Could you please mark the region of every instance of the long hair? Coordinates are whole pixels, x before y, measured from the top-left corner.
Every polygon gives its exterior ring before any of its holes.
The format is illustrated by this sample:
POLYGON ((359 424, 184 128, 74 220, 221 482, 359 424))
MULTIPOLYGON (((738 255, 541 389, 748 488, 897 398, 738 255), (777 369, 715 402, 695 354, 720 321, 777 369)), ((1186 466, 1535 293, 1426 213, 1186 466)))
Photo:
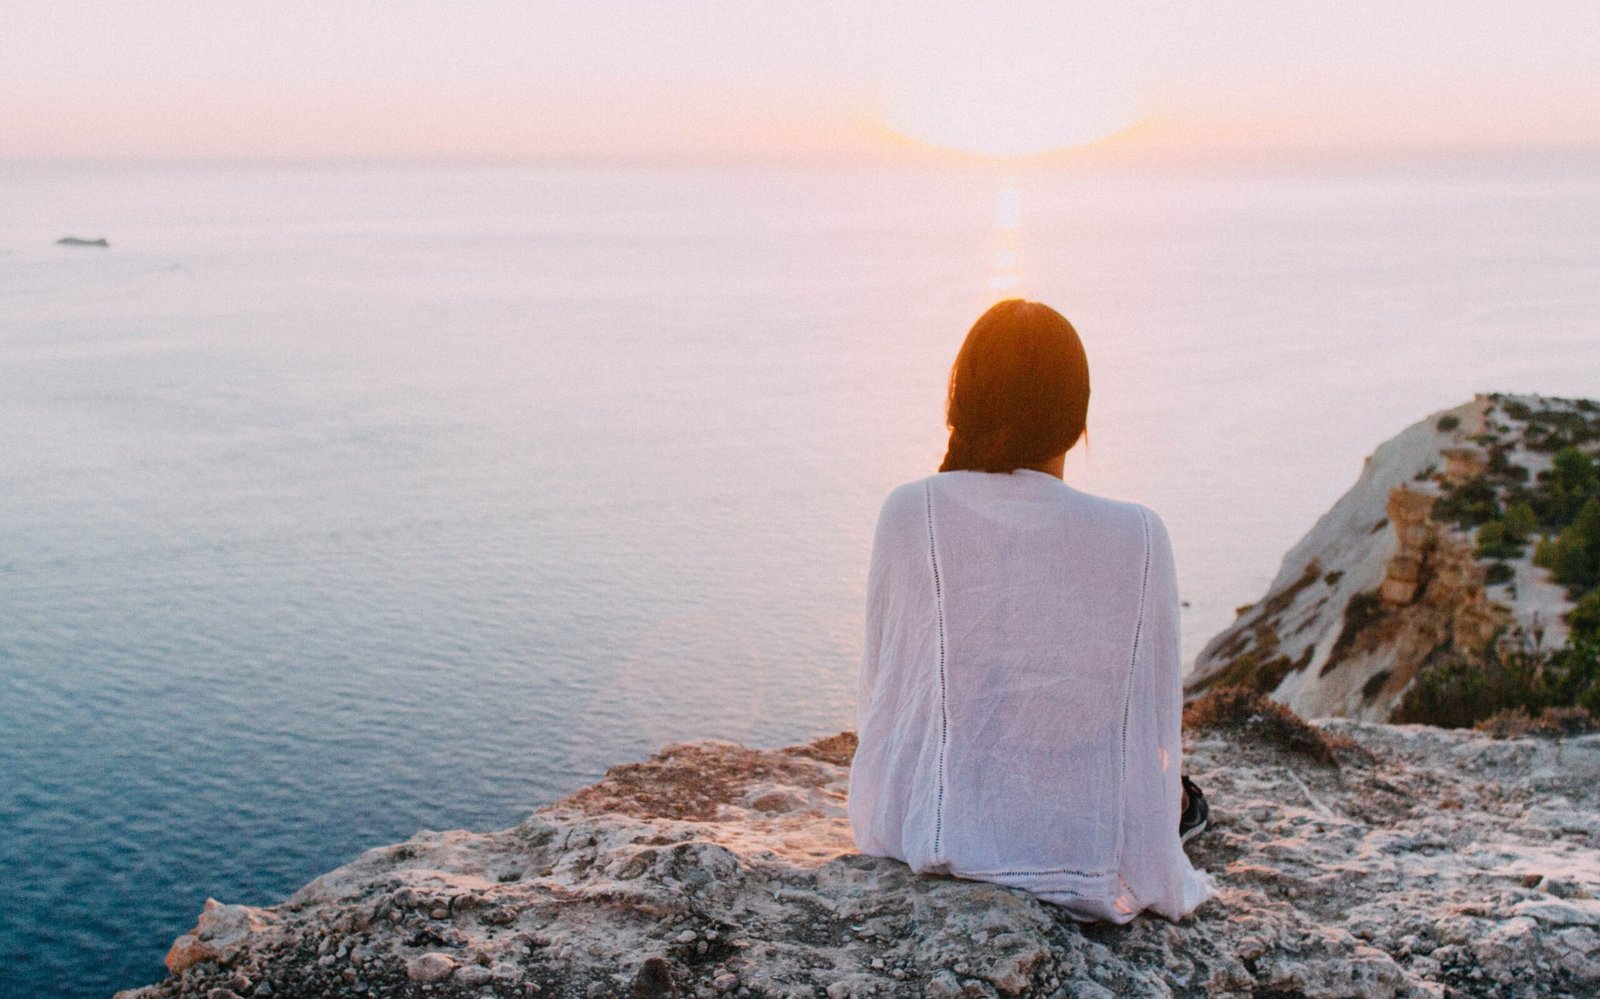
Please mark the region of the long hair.
POLYGON ((1065 317, 1042 303, 1010 298, 994 305, 977 320, 964 340, 950 371, 946 415, 950 443, 939 471, 967 470, 1004 473, 1035 464, 1070 450, 1084 434, 1090 387, 1086 354, 1076 330, 1065 317))

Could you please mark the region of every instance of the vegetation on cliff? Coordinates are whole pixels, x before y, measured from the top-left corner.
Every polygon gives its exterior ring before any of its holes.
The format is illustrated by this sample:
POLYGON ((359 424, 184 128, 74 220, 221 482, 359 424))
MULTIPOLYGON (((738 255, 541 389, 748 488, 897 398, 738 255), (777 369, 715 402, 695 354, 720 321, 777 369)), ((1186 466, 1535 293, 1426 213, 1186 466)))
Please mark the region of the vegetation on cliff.
POLYGON ((1190 696, 1231 685, 1269 695, 1307 717, 1337 716, 1469 726, 1507 710, 1537 715, 1548 708, 1600 708, 1600 404, 1585 400, 1487 394, 1411 426, 1373 452, 1356 483, 1288 554, 1265 598, 1241 609, 1239 619, 1203 649, 1186 684, 1190 696))
POLYGON ((1600 716, 1600 466, 1589 452, 1600 446, 1600 407, 1583 399, 1561 409, 1539 410, 1513 399, 1500 406, 1505 415, 1526 424, 1518 436, 1501 423, 1474 438, 1488 456, 1481 474, 1446 489, 1432 511, 1434 519, 1476 531, 1478 557, 1492 561, 1485 574, 1488 585, 1510 583, 1516 574, 1505 560, 1524 557, 1527 544, 1536 542, 1532 563, 1549 571, 1551 578, 1565 588, 1574 608, 1565 617, 1567 640, 1553 648, 1543 645, 1541 634, 1501 634, 1493 645, 1470 654, 1440 653, 1420 673, 1393 716, 1394 720, 1458 727, 1477 724, 1502 713, 1519 712, 1531 717, 1549 710, 1579 708, 1589 716, 1600 716), (1509 456, 1518 443, 1530 452, 1552 452, 1548 467, 1532 476, 1509 456))

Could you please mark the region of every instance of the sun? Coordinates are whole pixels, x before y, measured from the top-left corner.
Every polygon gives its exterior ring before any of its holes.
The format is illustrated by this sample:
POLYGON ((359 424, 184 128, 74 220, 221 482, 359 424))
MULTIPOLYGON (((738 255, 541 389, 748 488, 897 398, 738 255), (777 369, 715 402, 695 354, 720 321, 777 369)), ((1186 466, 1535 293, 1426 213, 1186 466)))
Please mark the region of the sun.
POLYGON ((979 30, 967 32, 930 57, 921 71, 887 90, 880 113, 885 126, 900 135, 929 146, 999 159, 1021 158, 1095 142, 1127 129, 1133 121, 1075 57, 1064 39, 1020 25, 991 22, 979 30))

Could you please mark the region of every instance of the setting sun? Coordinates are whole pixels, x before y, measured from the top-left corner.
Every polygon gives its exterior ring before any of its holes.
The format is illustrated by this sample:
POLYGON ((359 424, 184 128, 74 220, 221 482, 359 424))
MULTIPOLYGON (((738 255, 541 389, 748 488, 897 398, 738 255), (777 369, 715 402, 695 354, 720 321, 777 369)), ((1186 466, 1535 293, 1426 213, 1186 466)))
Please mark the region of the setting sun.
POLYGON ((924 145, 996 158, 1020 158, 1093 143, 1131 126, 1133 116, 1120 108, 1061 37, 1028 29, 1025 24, 991 21, 950 41, 921 73, 884 97, 881 115, 887 128, 924 145))

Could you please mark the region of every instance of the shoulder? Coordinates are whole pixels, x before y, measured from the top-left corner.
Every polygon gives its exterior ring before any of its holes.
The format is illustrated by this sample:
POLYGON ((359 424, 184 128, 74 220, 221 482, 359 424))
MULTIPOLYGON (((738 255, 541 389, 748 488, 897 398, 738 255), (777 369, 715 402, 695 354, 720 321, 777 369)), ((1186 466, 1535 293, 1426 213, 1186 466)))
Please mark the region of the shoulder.
POLYGON ((912 521, 920 521, 925 515, 929 485, 933 477, 929 476, 910 482, 905 483, 891 490, 882 503, 879 514, 879 526, 904 523, 912 521))
POLYGON ((1109 498, 1074 490, 1074 498, 1089 515, 1109 525, 1116 524, 1136 535, 1166 538, 1166 529, 1164 523, 1156 512, 1149 507, 1137 502, 1109 498))
POLYGON ((1140 555, 1148 556, 1152 566, 1159 567, 1163 572, 1170 571, 1173 564, 1173 552, 1171 540, 1165 522, 1155 510, 1141 503, 1106 498, 1080 493, 1078 495, 1091 512, 1090 516, 1103 536, 1120 550, 1136 557, 1140 555))

